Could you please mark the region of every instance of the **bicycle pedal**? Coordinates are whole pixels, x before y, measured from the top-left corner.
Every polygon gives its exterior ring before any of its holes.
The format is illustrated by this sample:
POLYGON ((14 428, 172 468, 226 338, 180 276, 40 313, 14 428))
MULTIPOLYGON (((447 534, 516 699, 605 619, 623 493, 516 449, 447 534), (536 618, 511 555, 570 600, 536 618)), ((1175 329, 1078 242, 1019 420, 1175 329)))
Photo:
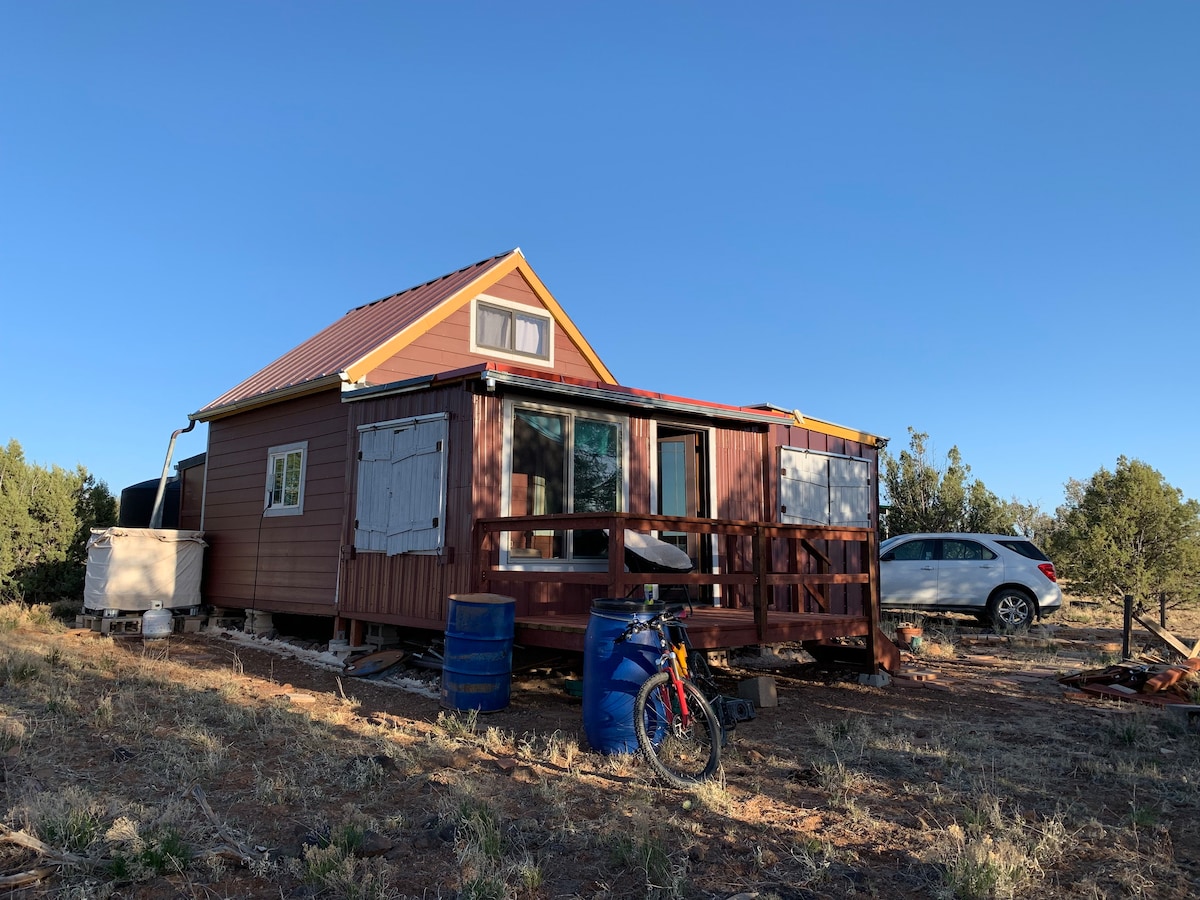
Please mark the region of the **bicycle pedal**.
POLYGON ((727 728, 732 728, 740 721, 748 721, 756 718, 755 705, 748 699, 722 696, 719 701, 722 723, 727 728))

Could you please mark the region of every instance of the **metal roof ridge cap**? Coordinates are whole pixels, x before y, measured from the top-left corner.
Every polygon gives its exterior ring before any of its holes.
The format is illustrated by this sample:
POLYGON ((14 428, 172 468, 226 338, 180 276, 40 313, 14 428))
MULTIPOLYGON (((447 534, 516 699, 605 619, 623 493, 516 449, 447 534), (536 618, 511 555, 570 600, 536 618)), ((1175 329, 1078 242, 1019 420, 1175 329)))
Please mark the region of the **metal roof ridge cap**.
POLYGON ((376 299, 351 308, 344 314, 343 318, 353 313, 434 284, 458 274, 466 272, 473 268, 484 266, 488 268, 516 252, 524 258, 518 247, 472 263, 442 275, 383 296, 376 299))

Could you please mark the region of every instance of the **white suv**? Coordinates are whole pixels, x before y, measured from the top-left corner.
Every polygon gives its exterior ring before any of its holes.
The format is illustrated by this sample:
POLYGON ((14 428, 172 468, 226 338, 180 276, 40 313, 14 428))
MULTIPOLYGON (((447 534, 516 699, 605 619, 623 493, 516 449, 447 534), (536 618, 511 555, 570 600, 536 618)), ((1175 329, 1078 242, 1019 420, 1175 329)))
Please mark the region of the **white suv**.
POLYGON ((1062 606, 1062 596, 1052 561, 1028 539, 1013 536, 960 533, 898 535, 880 543, 880 605, 883 610, 925 610, 967 612, 992 623, 997 630, 1010 631, 1027 627, 1036 618, 1050 614, 1062 606))

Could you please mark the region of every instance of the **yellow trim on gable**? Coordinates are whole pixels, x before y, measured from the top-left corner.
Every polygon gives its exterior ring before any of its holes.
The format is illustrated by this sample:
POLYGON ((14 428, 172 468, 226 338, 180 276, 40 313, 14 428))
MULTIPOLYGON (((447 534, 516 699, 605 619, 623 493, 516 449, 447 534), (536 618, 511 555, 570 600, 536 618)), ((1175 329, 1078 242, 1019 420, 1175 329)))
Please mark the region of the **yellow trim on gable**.
POLYGON ((591 347, 582 334, 525 260, 521 256, 521 262, 515 267, 526 280, 534 292, 551 313, 572 342, 588 361, 604 383, 618 385, 615 377, 591 347))
POLYGON ((797 424, 801 427, 831 436, 866 444, 872 446, 879 446, 881 441, 886 444, 886 440, 865 432, 807 417, 796 420, 797 424))
POLYGON ((345 371, 352 384, 363 378, 371 371, 453 314, 476 297, 514 271, 521 274, 558 324, 604 382, 616 385, 617 381, 531 268, 518 249, 446 299, 434 309, 393 336, 364 356, 346 367, 345 371))

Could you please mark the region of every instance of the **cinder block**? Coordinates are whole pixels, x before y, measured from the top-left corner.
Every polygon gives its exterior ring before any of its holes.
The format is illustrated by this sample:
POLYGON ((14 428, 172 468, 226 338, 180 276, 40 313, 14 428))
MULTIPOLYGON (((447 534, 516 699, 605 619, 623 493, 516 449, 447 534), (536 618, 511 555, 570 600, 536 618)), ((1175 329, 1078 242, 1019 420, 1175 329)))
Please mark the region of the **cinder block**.
POLYGON ((246 609, 243 630, 248 634, 264 634, 273 629, 272 612, 253 609, 246 609))
MULTIPOLYGON (((858 680, 859 684, 867 686, 880 687, 888 686, 892 681, 892 677, 885 672, 881 672, 877 674, 860 674, 858 680)), ((945 687, 932 681, 924 681, 919 683, 931 688, 940 689, 945 687)))
POLYGON ((760 676, 741 681, 738 685, 738 697, 749 700, 758 708, 773 707, 778 705, 776 684, 773 676, 760 676))
POLYGON ((364 643, 380 648, 393 646, 399 644, 399 632, 397 626, 378 623, 365 623, 364 643))

